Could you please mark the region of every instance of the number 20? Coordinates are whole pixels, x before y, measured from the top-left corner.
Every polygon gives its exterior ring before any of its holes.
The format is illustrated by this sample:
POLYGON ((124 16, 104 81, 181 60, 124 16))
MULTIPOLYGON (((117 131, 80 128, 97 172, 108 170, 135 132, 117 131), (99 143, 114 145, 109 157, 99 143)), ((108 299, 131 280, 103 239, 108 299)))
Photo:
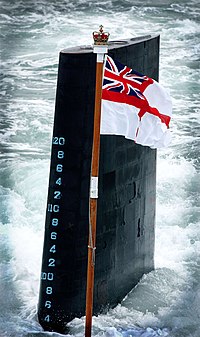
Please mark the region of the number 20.
POLYGON ((64 145, 65 143, 65 138, 63 137, 53 137, 53 142, 51 142, 55 145, 64 145))

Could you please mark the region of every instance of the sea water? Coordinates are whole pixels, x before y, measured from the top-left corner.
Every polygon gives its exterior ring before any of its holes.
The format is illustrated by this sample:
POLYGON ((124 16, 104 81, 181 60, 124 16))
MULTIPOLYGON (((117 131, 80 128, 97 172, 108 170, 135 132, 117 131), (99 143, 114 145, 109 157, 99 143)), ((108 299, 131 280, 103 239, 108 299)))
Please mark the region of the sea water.
MULTIPOLYGON (((17 0, 0 0, 1 73, 0 88, 1 101, 0 128, 0 337, 25 337, 60 336, 59 334, 44 332, 36 319, 41 263, 50 159, 50 148, 52 133, 59 51, 64 48, 82 44, 92 44, 91 34, 101 24, 111 33, 111 39, 132 38, 140 35, 161 34, 160 69, 160 82, 170 91, 173 102, 173 118, 171 124, 172 142, 169 148, 158 151, 157 173, 156 238, 155 261, 156 269, 143 277, 139 283, 116 308, 93 319, 93 337, 150 337, 157 336, 180 337, 200 337, 200 158, 200 118, 199 103, 200 27, 199 23, 200 9, 198 0, 183 1, 163 0, 112 0, 93 1, 89 0, 17 0)), ((79 337, 84 336, 84 317, 75 319, 69 324, 70 330, 68 336, 79 337)))

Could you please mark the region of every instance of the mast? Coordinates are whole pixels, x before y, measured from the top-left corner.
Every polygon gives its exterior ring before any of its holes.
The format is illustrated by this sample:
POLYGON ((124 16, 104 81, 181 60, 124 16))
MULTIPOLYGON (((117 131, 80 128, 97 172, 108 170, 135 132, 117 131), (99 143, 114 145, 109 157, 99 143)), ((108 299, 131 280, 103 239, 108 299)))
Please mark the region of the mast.
POLYGON ((107 52, 108 48, 107 43, 109 37, 109 33, 103 32, 103 27, 101 24, 99 32, 93 32, 94 44, 93 52, 97 54, 96 61, 96 80, 95 95, 94 118, 93 138, 92 155, 91 169, 90 192, 90 203, 89 208, 90 212, 89 223, 88 256, 87 278, 86 301, 86 314, 85 333, 85 337, 91 337, 92 322, 93 304, 94 280, 96 239, 96 227, 97 211, 98 189, 99 162, 100 142, 100 132, 101 110, 102 83, 103 79, 103 68, 104 56, 107 52))

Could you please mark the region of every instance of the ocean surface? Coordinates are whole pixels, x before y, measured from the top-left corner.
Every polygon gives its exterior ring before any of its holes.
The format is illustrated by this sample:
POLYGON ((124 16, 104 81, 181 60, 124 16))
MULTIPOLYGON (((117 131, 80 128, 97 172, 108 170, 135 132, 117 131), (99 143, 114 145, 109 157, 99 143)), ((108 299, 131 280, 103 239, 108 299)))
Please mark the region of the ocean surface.
MULTIPOLYGON (((0 0, 0 44, 1 48, 0 91, 0 249, 0 337, 33 337, 62 336, 55 333, 44 332, 37 321, 37 308, 47 193, 51 143, 56 87, 59 51, 64 48, 81 44, 92 44, 91 34, 101 24, 111 33, 111 39, 129 38, 150 34, 161 34, 160 67, 160 82, 170 91, 173 102, 173 117, 171 125, 172 142, 169 148, 158 151, 157 174, 157 198, 155 270, 142 278, 140 282, 116 308, 93 319, 93 337, 153 337, 157 336, 178 337, 200 337, 200 133, 200 112, 199 108, 200 78, 200 5, 198 0, 183 1, 163 0, 140 1, 134 0, 104 0, 100 1, 82 0, 12 0, 0 0)), ((84 318, 75 319, 69 324, 71 328, 69 336, 78 337, 84 336, 84 318)))

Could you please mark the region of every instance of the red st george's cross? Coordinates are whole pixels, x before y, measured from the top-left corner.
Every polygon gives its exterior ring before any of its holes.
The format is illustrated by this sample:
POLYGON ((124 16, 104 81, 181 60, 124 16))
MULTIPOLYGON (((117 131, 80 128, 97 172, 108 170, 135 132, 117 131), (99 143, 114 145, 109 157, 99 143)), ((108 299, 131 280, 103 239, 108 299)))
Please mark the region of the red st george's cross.
POLYGON ((103 82, 102 99, 115 102, 128 104, 134 106, 139 109, 138 115, 140 119, 143 117, 146 112, 154 115, 160 118, 161 122, 166 124, 167 128, 169 128, 170 117, 166 115, 161 114, 155 107, 150 106, 144 92, 148 86, 154 83, 154 80, 146 76, 141 74, 130 68, 114 60, 110 57, 106 55, 106 60, 104 68, 104 75, 103 82))

